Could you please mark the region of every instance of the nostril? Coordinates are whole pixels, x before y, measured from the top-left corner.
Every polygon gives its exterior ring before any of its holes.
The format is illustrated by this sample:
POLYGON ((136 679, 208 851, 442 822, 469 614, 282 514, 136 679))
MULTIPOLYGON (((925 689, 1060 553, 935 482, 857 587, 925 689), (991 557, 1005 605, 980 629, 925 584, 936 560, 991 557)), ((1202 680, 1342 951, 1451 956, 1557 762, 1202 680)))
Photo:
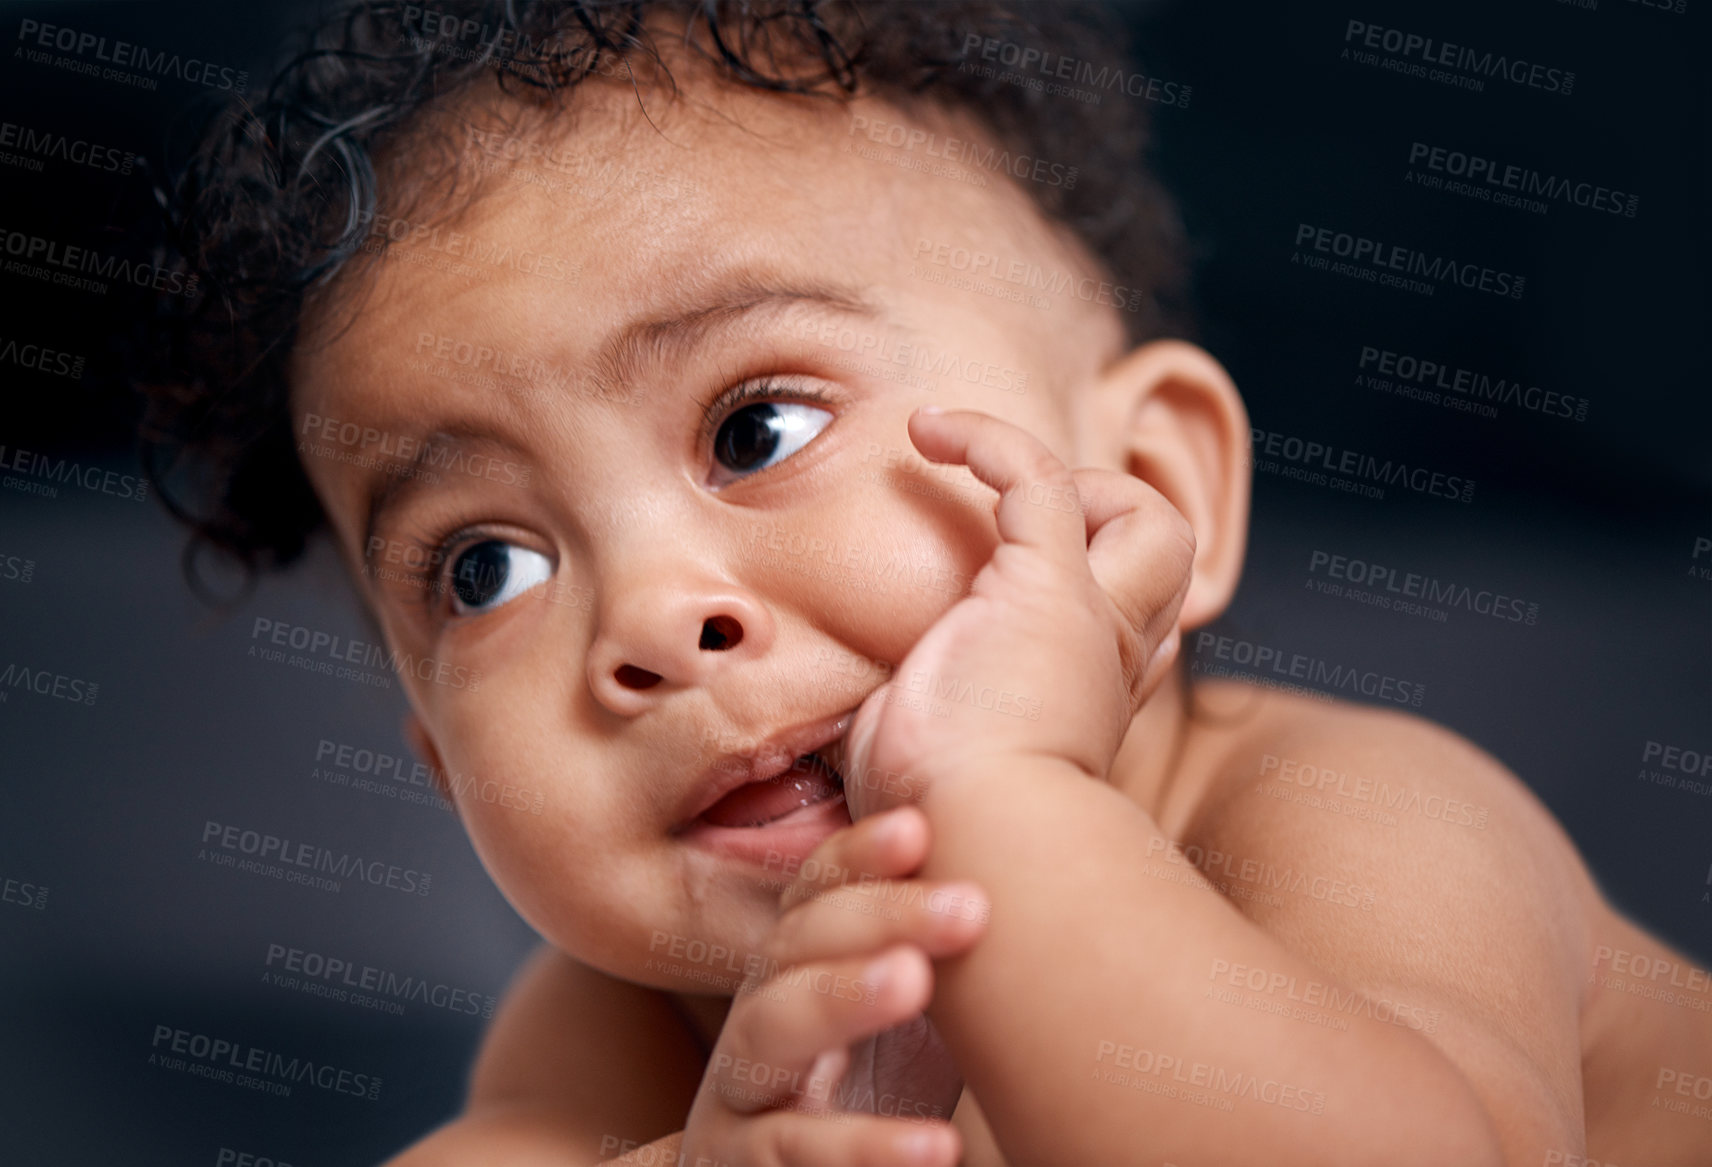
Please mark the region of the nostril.
POLYGON ((615 677, 620 684, 627 688, 635 690, 644 690, 652 687, 661 681, 662 677, 658 674, 626 664, 619 667, 615 672, 615 677))
POLYGON ((704 622, 699 645, 702 650, 721 651, 734 647, 741 642, 743 635, 741 625, 733 618, 721 615, 710 618, 704 622))

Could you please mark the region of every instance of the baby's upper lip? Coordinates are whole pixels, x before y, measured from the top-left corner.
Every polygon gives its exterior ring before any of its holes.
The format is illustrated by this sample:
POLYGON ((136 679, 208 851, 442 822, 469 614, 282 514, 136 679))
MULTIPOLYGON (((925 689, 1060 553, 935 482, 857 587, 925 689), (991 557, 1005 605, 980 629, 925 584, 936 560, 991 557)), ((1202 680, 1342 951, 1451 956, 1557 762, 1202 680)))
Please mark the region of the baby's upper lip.
POLYGON ((743 739, 754 742, 742 749, 722 752, 697 777, 686 794, 673 833, 686 829, 704 812, 733 790, 743 785, 775 777, 789 770, 798 757, 821 750, 847 733, 855 710, 847 709, 755 739, 743 739))

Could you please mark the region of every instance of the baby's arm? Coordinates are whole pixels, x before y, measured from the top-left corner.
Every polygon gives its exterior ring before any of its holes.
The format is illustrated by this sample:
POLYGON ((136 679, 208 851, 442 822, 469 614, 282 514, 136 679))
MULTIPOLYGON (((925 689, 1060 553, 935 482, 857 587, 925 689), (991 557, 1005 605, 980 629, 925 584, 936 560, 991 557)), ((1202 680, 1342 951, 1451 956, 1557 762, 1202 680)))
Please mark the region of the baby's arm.
MULTIPOLYGON (((990 934, 968 957, 946 964, 930 1015, 987 1112, 1005 1157, 1015 1164, 1160 1160, 1198 1164, 1539 1164, 1548 1150, 1578 1152, 1583 1142, 1576 1039, 1581 968, 1576 912, 1545 833, 1517 830, 1423 856, 1371 835, 1356 845, 1348 823, 1286 821, 1252 798, 1201 832, 1251 873, 1286 872, 1286 893, 1244 915, 1176 854, 1152 816, 1105 781, 1117 744, 1176 653, 1179 607, 1209 610, 1193 589, 1194 535, 1158 493, 1129 475, 1065 468, 1043 444, 1012 425, 971 411, 934 415, 926 408, 910 418, 911 440, 931 460, 964 464, 995 490, 998 546, 966 595, 918 640, 885 690, 867 699, 851 726, 846 788, 859 815, 899 798, 922 799, 937 842, 923 874, 978 881, 992 897, 990 934), (1218 1000, 1209 979, 1222 962, 1348 998, 1392 988, 1446 1013, 1443 1036, 1430 1037, 1358 1009, 1340 1030, 1218 1000), (1376 903, 1362 915, 1324 902, 1339 881, 1373 886, 1376 903), (902 687, 945 696, 937 705, 892 697, 902 687)), ((1423 787, 1496 766, 1470 748, 1409 739, 1395 731, 1382 754, 1403 781, 1423 787)), ((1290 747, 1336 769, 1350 757, 1339 734, 1304 732, 1290 747)))
MULTIPOLYGON (((1279 905, 1256 904, 1246 917, 1173 852, 1151 818, 1126 798, 1074 769, 1023 764, 935 782, 924 805, 937 838, 925 875, 981 881, 994 907, 987 937, 973 953, 943 970, 931 1016, 983 1104, 1009 1162, 1018 1163, 1126 1161, 1125 1156, 1198 1164, 1536 1164, 1581 1153, 1583 1138, 1577 1030, 1580 938, 1566 894, 1566 865, 1530 824, 1500 833, 1501 817, 1483 834, 1430 822, 1443 837, 1408 849, 1328 815, 1290 814, 1283 804, 1252 797, 1204 837, 1239 871, 1303 874, 1309 887, 1276 892, 1279 905), (1216 1000, 1215 971, 1241 965, 1328 995, 1361 993, 1438 1015, 1432 1036, 1389 1021, 1389 1009, 1344 1011, 1345 1031, 1216 1000), (1374 892, 1370 910, 1314 897, 1320 877, 1339 878, 1374 892), (1232 1102, 1229 1113, 1184 1100, 1194 1091, 1232 1102)), ((1399 765, 1399 754, 1420 756, 1414 740, 1392 747, 1384 770, 1431 790, 1423 764, 1399 765)), ((1434 762, 1493 767, 1473 750, 1432 742, 1434 762)), ((1321 747, 1313 756, 1345 769, 1339 755, 1321 747)), ((1373 773, 1371 756, 1347 769, 1373 773)))

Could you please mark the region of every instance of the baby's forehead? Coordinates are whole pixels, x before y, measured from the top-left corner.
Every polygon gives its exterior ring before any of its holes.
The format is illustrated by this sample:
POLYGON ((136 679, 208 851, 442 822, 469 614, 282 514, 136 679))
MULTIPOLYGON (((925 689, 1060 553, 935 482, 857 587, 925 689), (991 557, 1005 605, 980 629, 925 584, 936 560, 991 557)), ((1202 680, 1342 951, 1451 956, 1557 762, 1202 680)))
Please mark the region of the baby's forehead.
POLYGON ((979 248, 1003 257, 1032 258, 1055 246, 1027 197, 1004 182, 954 183, 912 167, 889 165, 865 149, 864 126, 910 123, 911 115, 875 98, 836 101, 774 95, 711 81, 697 82, 693 74, 664 105, 604 82, 576 91, 561 112, 539 111, 508 125, 468 117, 450 129, 464 169, 480 175, 477 195, 464 216, 473 231, 489 225, 576 253, 585 266, 608 280, 630 272, 656 290, 663 277, 690 278, 711 260, 734 256, 774 263, 825 258, 876 281, 899 274, 900 264, 943 245, 979 248))
POLYGON ((714 287, 752 281, 775 286, 859 290, 866 303, 927 330, 954 330, 956 347, 1046 350, 1070 342, 1080 321, 1088 338, 1110 332, 1110 313, 1069 295, 1051 302, 989 294, 1005 270, 1083 275, 1076 256, 1020 191, 999 178, 980 186, 875 159, 863 146, 873 125, 932 125, 939 133, 957 129, 956 119, 914 114, 872 97, 841 101, 775 96, 705 79, 691 72, 667 101, 594 79, 554 106, 536 107, 494 94, 462 102, 382 162, 383 179, 408 186, 415 159, 453 156, 459 181, 449 202, 376 214, 368 230, 372 282, 360 312, 320 354, 339 359, 342 385, 395 370, 406 348, 420 355, 422 339, 537 357, 547 337, 559 354, 591 353, 627 322, 719 303, 714 287))

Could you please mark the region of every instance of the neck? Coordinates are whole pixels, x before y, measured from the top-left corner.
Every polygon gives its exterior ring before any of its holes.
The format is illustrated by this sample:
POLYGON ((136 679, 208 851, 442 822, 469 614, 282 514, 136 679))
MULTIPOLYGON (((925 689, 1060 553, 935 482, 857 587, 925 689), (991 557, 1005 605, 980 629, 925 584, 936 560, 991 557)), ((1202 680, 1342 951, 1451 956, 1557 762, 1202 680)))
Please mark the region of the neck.
POLYGON ((733 1002, 732 997, 666 991, 665 996, 677 1007, 684 1022, 697 1039, 704 1058, 710 1057, 733 1002))

